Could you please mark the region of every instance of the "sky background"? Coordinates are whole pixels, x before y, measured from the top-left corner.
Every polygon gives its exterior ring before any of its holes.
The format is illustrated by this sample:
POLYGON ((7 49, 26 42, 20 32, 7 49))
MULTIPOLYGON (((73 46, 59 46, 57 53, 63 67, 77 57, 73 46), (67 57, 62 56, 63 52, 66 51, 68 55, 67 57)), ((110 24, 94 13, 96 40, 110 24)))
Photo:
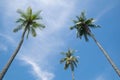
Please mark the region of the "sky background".
POLYGON ((120 0, 66 0, 11 0, 1 0, 0 3, 0 71, 1 71, 16 48, 18 44, 21 37, 22 31, 22 30, 17 33, 13 33, 12 31, 18 24, 15 23, 16 19, 19 18, 19 14, 17 13, 17 9, 20 9, 24 11, 28 8, 27 7, 31 6, 33 10, 33 12, 38 12, 36 11, 42 10, 41 16, 43 17, 42 23, 46 25, 46 28, 41 31, 37 30, 37 38, 33 38, 30 34, 29 39, 25 39, 25 40, 17 56, 8 71, 3 80, 72 80, 71 73, 69 69, 65 71, 62 64, 58 63, 62 57, 65 57, 60 54, 60 52, 65 52, 70 48, 76 50, 75 56, 80 56, 79 61, 78 67, 75 70, 75 80, 118 80, 120 79, 107 60, 103 54, 99 49, 92 39, 90 38, 89 42, 85 42, 84 37, 81 41, 79 38, 76 38, 76 31, 74 30, 70 31, 69 27, 74 25, 75 24, 71 21, 76 19, 77 18, 75 17, 80 15, 81 11, 85 11, 88 18, 92 18, 91 17, 95 19, 95 23, 101 25, 101 28, 95 29, 92 30, 92 31, 96 38, 106 50, 108 52, 112 59, 119 68, 120 70, 120 30, 120 0))

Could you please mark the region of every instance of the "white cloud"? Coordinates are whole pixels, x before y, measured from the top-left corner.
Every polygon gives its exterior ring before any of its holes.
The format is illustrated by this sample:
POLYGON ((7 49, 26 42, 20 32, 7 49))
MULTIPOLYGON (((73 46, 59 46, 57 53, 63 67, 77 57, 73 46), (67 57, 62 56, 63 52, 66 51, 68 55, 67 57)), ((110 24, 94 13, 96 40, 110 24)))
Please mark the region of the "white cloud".
POLYGON ((39 65, 31 59, 24 56, 22 56, 21 60, 23 60, 26 64, 30 65, 32 70, 31 70, 34 76, 35 75, 37 79, 38 80, 52 80, 54 76, 54 74, 46 71, 43 71, 39 65))
POLYGON ((100 12, 96 18, 96 22, 97 21, 106 14, 116 6, 116 5, 111 4, 113 5, 110 4, 105 7, 107 8, 105 8, 101 11, 100 12))

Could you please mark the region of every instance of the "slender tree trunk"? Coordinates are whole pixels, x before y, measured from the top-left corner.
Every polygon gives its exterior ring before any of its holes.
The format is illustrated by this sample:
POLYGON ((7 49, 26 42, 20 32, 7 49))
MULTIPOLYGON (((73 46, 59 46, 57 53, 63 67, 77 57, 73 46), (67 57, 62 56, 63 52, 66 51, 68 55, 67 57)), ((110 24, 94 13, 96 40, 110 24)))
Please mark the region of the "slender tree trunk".
POLYGON ((18 46, 13 54, 10 58, 8 62, 4 68, 3 69, 1 73, 0 74, 0 80, 2 80, 6 73, 11 64, 16 56, 21 47, 24 40, 24 37, 27 30, 27 28, 26 26, 21 37, 21 39, 18 45, 18 46))
POLYGON ((115 70, 119 77, 120 77, 120 71, 113 61, 112 60, 108 54, 101 45, 95 38, 93 34, 90 32, 90 34, 93 39, 99 48, 103 53, 109 62, 112 66, 114 70, 115 70))
POLYGON ((74 75, 74 71, 72 71, 72 80, 75 80, 74 75))

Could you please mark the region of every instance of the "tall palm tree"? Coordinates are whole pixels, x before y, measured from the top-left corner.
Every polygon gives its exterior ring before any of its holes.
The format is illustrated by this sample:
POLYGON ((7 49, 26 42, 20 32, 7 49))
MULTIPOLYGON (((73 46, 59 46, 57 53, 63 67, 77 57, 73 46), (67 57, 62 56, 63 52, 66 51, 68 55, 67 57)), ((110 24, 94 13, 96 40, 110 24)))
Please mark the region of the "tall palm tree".
POLYGON ((91 28, 97 28, 101 26, 94 24, 94 19, 92 18, 87 19, 84 12, 81 12, 80 18, 79 16, 77 16, 77 20, 73 20, 75 24, 74 26, 70 27, 71 30, 76 29, 77 31, 77 37, 79 37, 81 39, 83 35, 85 39, 87 42, 89 40, 88 37, 88 36, 92 37, 95 42, 99 48, 103 53, 109 62, 112 66, 113 68, 119 76, 120 78, 120 71, 116 65, 114 63, 108 54, 101 45, 96 39, 92 33, 90 29, 91 28))
POLYGON ((74 68, 77 67, 77 63, 78 63, 77 57, 73 56, 74 51, 70 49, 68 51, 64 53, 64 52, 61 53, 65 55, 65 57, 60 60, 60 64, 61 63, 65 62, 64 68, 65 70, 68 69, 69 65, 72 73, 72 80, 76 80, 74 78, 74 68))
POLYGON ((39 15, 41 11, 38 12, 33 14, 32 11, 31 7, 28 7, 26 12, 24 12, 21 10, 16 11, 20 14, 20 18, 15 22, 20 23, 18 27, 17 27, 12 31, 17 32, 22 29, 23 29, 23 33, 22 34, 21 39, 15 51, 11 57, 10 58, 8 62, 4 68, 3 69, 1 73, 0 74, 0 80, 2 80, 8 69, 16 56, 22 45, 24 40, 24 36, 26 35, 27 37, 27 39, 30 32, 34 38, 36 36, 36 32, 35 29, 40 28, 41 29, 46 27, 42 24, 37 22, 37 20, 42 19, 39 15))

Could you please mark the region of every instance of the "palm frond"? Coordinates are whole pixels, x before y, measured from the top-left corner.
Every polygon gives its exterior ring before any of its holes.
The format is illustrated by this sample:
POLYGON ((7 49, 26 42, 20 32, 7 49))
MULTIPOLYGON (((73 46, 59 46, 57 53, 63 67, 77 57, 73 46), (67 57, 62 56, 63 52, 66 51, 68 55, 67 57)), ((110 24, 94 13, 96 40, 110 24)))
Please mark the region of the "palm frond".
POLYGON ((93 20, 95 19, 91 18, 85 21, 86 26, 87 25, 91 24, 92 22, 93 24, 93 20))
POLYGON ((76 23, 77 26, 81 26, 82 21, 81 23, 80 21, 76 23))
POLYGON ((74 50, 70 49, 68 49, 68 52, 66 54, 67 57, 69 57, 73 55, 74 54, 74 50))
POLYGON ((62 58, 60 61, 60 63, 62 63, 66 61, 66 58, 62 58))
POLYGON ((22 18, 20 18, 16 20, 16 23, 20 23, 18 22, 23 23, 26 21, 22 18))
POLYGON ((84 33, 84 29, 81 29, 78 31, 79 35, 78 37, 81 39, 84 33))
POLYGON ((29 34, 31 30, 30 31, 30 27, 28 27, 27 32, 27 36, 26 36, 28 40, 28 38, 29 34))
POLYGON ((30 19, 32 15, 32 11, 31 7, 28 7, 27 10, 27 14, 30 19))
POLYGON ((76 68, 77 66, 77 64, 74 60, 73 63, 75 66, 76 68))
POLYGON ((20 14, 22 18, 26 19, 27 17, 26 12, 25 14, 22 10, 18 9, 17 12, 18 13, 20 14))
POLYGON ((76 26, 72 26, 71 25, 70 30, 74 30, 72 29, 76 28, 76 26))
POLYGON ((74 20, 73 21, 75 24, 79 21, 74 20))
POLYGON ((32 15, 31 19, 34 20, 38 20, 43 18, 38 15, 42 12, 40 11, 39 11, 37 12, 36 13, 32 15))
POLYGON ((32 22, 32 26, 35 28, 39 28, 40 30, 45 28, 45 25, 41 24, 42 23, 32 22))
POLYGON ((74 71, 74 64, 72 62, 70 65, 71 69, 71 71, 74 71))
POLYGON ((86 33, 83 34, 86 42, 88 42, 89 41, 88 37, 86 33))
POLYGON ((40 30, 45 28, 45 25, 44 25, 40 23, 39 26, 38 26, 40 30))
POLYGON ((65 70, 68 69, 69 65, 69 63, 68 65, 66 61, 64 68, 65 70))
POLYGON ((76 27, 72 26, 71 25, 70 30, 72 30, 76 27))
POLYGON ((75 52, 75 50, 69 49, 71 55, 73 55, 75 52))
POLYGON ((77 58, 75 58, 75 62, 77 62, 78 64, 79 60, 78 62, 77 58))
POLYGON ((60 54, 65 55, 66 53, 65 52, 61 52, 60 54))
POLYGON ((35 28, 39 27, 40 25, 40 24, 36 22, 32 22, 32 26, 35 28))
POLYGON ((23 22, 23 23, 19 25, 14 29, 13 28, 13 32, 19 32, 17 31, 21 30, 24 26, 25 28, 26 22, 23 22))
POLYGON ((101 28, 101 26, 94 24, 89 24, 88 26, 92 28, 101 28))
POLYGON ((34 28, 31 28, 32 36, 35 37, 36 37, 37 33, 36 35, 36 32, 34 28))
POLYGON ((82 13, 81 11, 80 19, 82 20, 86 20, 85 14, 84 10, 82 13))
POLYGON ((22 27, 24 26, 20 25, 18 26, 12 30, 14 31, 12 32, 17 32, 22 29, 22 27))

